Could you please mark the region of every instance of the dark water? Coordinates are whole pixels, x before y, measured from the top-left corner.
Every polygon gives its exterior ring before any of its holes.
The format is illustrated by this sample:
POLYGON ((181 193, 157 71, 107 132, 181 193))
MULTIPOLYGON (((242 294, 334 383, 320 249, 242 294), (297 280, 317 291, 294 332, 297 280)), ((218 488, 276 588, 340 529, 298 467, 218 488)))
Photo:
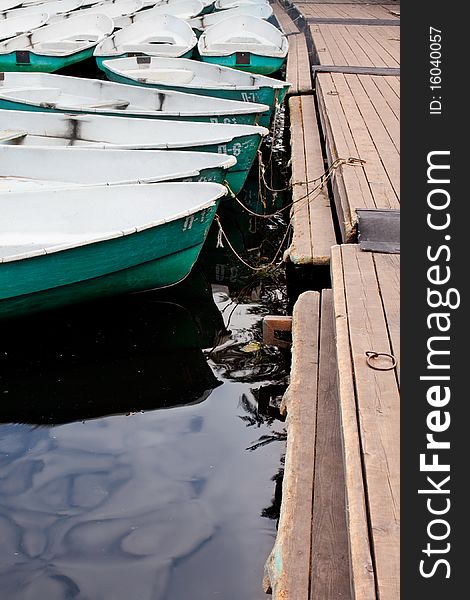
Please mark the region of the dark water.
POLYGON ((283 446, 276 438, 285 426, 274 418, 284 376, 282 361, 276 352, 246 346, 259 336, 260 303, 233 305, 224 287, 209 287, 199 272, 183 287, 163 294, 153 293, 52 313, 2 326, 0 372, 0 597, 4 600, 152 600, 261 599, 262 568, 275 536, 274 477, 279 471, 283 446), (211 347, 218 347, 208 358, 211 347))

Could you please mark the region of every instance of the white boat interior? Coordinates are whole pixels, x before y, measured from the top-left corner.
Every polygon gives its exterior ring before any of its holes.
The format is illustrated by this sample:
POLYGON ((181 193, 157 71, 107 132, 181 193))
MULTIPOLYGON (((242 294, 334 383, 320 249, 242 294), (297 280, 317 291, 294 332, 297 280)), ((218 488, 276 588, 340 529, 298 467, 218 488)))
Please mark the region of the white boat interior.
POLYGON ((21 16, 23 17, 11 17, 0 21, 0 41, 6 40, 35 30, 47 23, 49 19, 48 13, 43 13, 39 12, 21 16))
POLYGON ((197 43, 197 39, 192 29, 185 21, 171 15, 156 15, 144 21, 136 22, 118 31, 111 36, 104 39, 95 49, 94 53, 95 57, 110 56, 117 56, 129 53, 136 53, 146 55, 160 55, 174 57, 179 57, 191 51, 197 43))
POLYGON ((10 194, 1 199, 2 217, 0 221, 0 263, 21 260, 129 235, 189 216, 194 213, 214 206, 215 201, 227 193, 225 186, 213 183, 156 183, 147 185, 97 186, 68 188, 10 194))
POLYGON ((268 0, 215 0, 215 6, 216 10, 222 10, 248 4, 269 4, 268 0))
POLYGON ((238 15, 215 24, 204 31, 199 39, 198 48, 201 55, 212 56, 226 56, 238 52, 248 52, 262 56, 283 58, 287 55, 288 47, 287 37, 281 33, 277 27, 261 19, 246 15, 238 15))
POLYGON ((261 114, 268 110, 267 105, 229 100, 183 93, 170 90, 166 91, 138 86, 113 83, 94 79, 78 78, 53 74, 6 72, 0 80, 0 106, 2 101, 9 101, 39 109, 70 110, 94 113, 141 115, 151 117, 161 115, 186 117, 201 116, 245 115, 256 113, 261 114))
POLYGON ((264 3, 254 4, 249 3, 238 6, 218 11, 204 15, 188 20, 188 24, 194 29, 203 30, 225 19, 240 15, 247 15, 267 20, 272 16, 273 12, 272 7, 268 4, 264 3))
POLYGON ((0 145, 0 194, 21 191, 43 187, 67 186, 71 184, 84 185, 102 184, 109 185, 119 185, 131 183, 148 183, 196 177, 205 169, 220 168, 227 170, 236 164, 236 157, 221 154, 187 151, 145 150, 139 151, 138 161, 133 150, 78 148, 43 148, 0 145))
POLYGON ((158 4, 148 10, 140 12, 134 16, 133 21, 136 22, 145 21, 155 15, 169 14, 185 20, 195 17, 203 11, 204 6, 201 0, 178 0, 178 2, 164 3, 158 4))
POLYGON ((23 4, 23 0, 0 0, 0 13, 2 13, 14 8, 21 6, 23 4))
POLYGON ((104 66, 110 71, 141 83, 156 84, 186 88, 240 90, 248 91, 265 87, 280 89, 284 87, 287 83, 266 76, 248 73, 239 70, 189 59, 151 57, 147 62, 134 57, 109 60, 104 62, 104 66))
POLYGON ((81 15, 77 13, 75 17, 49 25, 44 26, 30 34, 23 34, 0 44, 0 54, 6 54, 18 50, 29 50, 39 55, 60 57, 80 52, 96 45, 113 31, 114 26, 112 20, 107 16, 98 14, 88 15, 81 15))
MULTIPOLYGON (((66 14, 79 8, 82 4, 84 0, 52 0, 39 5, 33 5, 17 8, 14 9, 3 15, 3 17, 21 17, 25 15, 40 12, 47 12, 51 18, 56 15, 66 14)), ((2 18, 1 14, 0 18, 2 18)))
POLYGON ((242 136, 257 135, 266 136, 268 131, 265 127, 246 125, 228 125, 220 123, 204 123, 169 121, 163 120, 155 121, 146 119, 105 116, 91 114, 71 115, 56 113, 43 113, 37 112, 0 110, 0 145, 61 147, 68 146, 129 149, 179 149, 219 145, 223 146, 242 136))
MULTIPOLYGON (((65 15, 57 15, 53 17, 52 22, 59 21, 66 18, 70 18, 78 14, 104 14, 113 20, 114 26, 116 28, 121 26, 122 19, 131 17, 140 10, 142 9, 143 5, 142 0, 115 0, 111 2, 98 3, 86 8, 81 9, 65 15)), ((131 22, 129 18, 129 23, 131 22)))

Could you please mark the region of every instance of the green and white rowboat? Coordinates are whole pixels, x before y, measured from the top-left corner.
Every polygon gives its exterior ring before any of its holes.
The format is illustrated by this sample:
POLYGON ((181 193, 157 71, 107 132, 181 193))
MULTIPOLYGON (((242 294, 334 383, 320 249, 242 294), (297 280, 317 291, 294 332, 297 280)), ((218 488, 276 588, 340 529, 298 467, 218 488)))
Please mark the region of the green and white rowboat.
POLYGON ((14 17, 0 20, 0 42, 34 30, 46 24, 49 19, 49 14, 39 12, 29 15, 25 15, 22 17, 14 17))
POLYGON ((48 14, 50 18, 54 17, 56 15, 64 15, 74 11, 82 5, 83 0, 52 0, 40 4, 28 5, 23 4, 20 8, 21 1, 15 4, 19 7, 4 13, 3 14, 0 8, 0 19, 5 18, 11 18, 15 17, 22 18, 28 15, 40 12, 44 12, 48 14))
POLYGON ((202 0, 170 0, 167 2, 163 2, 155 3, 153 7, 148 10, 145 10, 135 15, 133 22, 141 22, 158 15, 169 14, 186 20, 202 14, 204 8, 204 4, 202 0))
POLYGON ((226 187, 213 183, 158 183, 145 185, 82 187, 11 194, 1 198, 2 216, 0 223, 0 317, 4 318, 26 313, 30 310, 46 309, 96 298, 174 285, 187 276, 196 260, 206 237, 219 201, 227 192, 226 187))
POLYGON ((115 116, 139 117, 153 119, 168 119, 182 121, 194 121, 214 123, 241 124, 258 124, 261 115, 269 110, 268 106, 262 104, 242 102, 169 91, 120 84, 93 79, 79 78, 52 74, 36 73, 8 73, 0 73, 0 109, 35 111, 49 111, 67 113, 90 113, 115 116))
POLYGON ((175 58, 190 57, 197 42, 196 35, 188 24, 183 20, 175 16, 162 14, 143 21, 136 22, 119 30, 111 36, 106 38, 96 46, 93 53, 98 67, 103 70, 102 63, 106 60, 131 56, 162 56, 175 58))
POLYGON ((57 187, 70 187, 70 185, 119 185, 137 183, 153 183, 165 181, 200 181, 224 183, 228 169, 236 164, 236 157, 213 153, 180 151, 170 152, 163 150, 142 150, 138 155, 133 151, 85 148, 46 148, 0 145, 0 194, 57 187))
POLYGON ((30 33, 23 34, 0 43, 0 71, 53 72, 91 57, 95 46, 113 31, 113 21, 107 16, 98 14, 84 15, 78 14, 72 18, 44 26, 30 33))
POLYGON ((229 19, 225 19, 205 30, 199 39, 198 46, 199 53, 202 61, 235 68, 253 73, 268 75, 279 70, 286 60, 288 49, 288 39, 275 26, 261 19, 245 15, 239 15, 229 19))
POLYGON ((260 120, 261 125, 269 127, 272 115, 277 105, 282 104, 290 84, 279 80, 261 75, 251 74, 238 70, 193 60, 152 57, 134 57, 106 61, 102 63, 102 68, 110 80, 121 83, 189 93, 226 99, 265 104, 270 107, 269 112, 265 113, 260 120))
POLYGON ((142 8, 143 4, 142 0, 113 0, 105 3, 95 4, 94 5, 84 9, 80 9, 79 13, 73 12, 63 15, 57 15, 52 18, 51 22, 61 21, 61 19, 72 18, 77 14, 103 14, 109 17, 113 20, 114 28, 116 29, 131 23, 131 18, 142 8))
POLYGON ((226 175, 227 183, 236 194, 241 190, 254 161, 263 137, 267 135, 268 130, 257 126, 212 124, 157 120, 119 118, 93 115, 67 115, 56 113, 40 113, 21 111, 0 111, 0 145, 60 147, 69 146, 135 150, 149 150, 153 149, 174 151, 183 150, 199 152, 209 152, 234 156, 237 160, 236 164, 230 167, 226 175))
POLYGON ((205 14, 188 20, 188 24, 192 27, 198 37, 200 36, 205 29, 225 19, 240 15, 247 15, 267 20, 272 16, 273 12, 272 7, 266 3, 261 3, 257 4, 245 4, 223 10, 218 10, 209 14, 205 14))

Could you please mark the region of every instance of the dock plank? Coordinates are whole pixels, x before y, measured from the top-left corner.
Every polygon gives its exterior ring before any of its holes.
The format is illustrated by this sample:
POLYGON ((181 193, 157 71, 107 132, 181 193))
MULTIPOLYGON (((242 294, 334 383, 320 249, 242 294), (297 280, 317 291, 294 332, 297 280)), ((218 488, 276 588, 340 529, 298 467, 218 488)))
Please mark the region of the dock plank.
POLYGON ((332 210, 327 186, 320 187, 320 179, 325 172, 325 168, 313 96, 291 97, 289 101, 291 132, 292 164, 292 197, 294 202, 291 213, 293 228, 293 240, 286 254, 294 264, 328 265, 330 261, 331 248, 336 242, 332 210))
POLYGON ((283 498, 275 546, 266 564, 265 589, 271 588, 274 600, 309 600, 313 493, 313 484, 315 457, 316 409, 317 394, 320 312, 320 294, 316 292, 306 292, 300 296, 294 308, 293 317, 293 342, 291 376, 290 384, 284 398, 287 411, 287 429, 288 433, 282 494, 283 498))
POLYGON ((274 16, 276 19, 282 32, 287 35, 298 34, 300 30, 282 6, 276 0, 270 3, 273 10, 274 16))
MULTIPOLYGON (((334 248, 333 289, 338 288, 338 294, 343 294, 342 305, 335 306, 337 319, 346 314, 349 339, 338 340, 338 353, 350 353, 352 374, 340 371, 340 390, 342 377, 350 384, 351 375, 355 383, 355 399, 358 418, 358 431, 362 453, 364 484, 371 536, 370 541, 373 551, 377 593, 380 600, 391 600, 399 597, 399 418, 399 391, 395 371, 377 371, 368 366, 365 353, 370 350, 381 352, 392 352, 383 295, 387 295, 387 288, 380 288, 378 272, 383 268, 382 262, 375 262, 375 254, 360 251, 354 244, 334 248)), ((345 422, 343 418, 343 436, 346 455, 351 442, 355 450, 357 442, 345 430, 345 422)), ((385 265, 389 270, 398 268, 399 261, 396 256, 394 261, 387 261, 385 265)), ((351 398, 340 392, 341 404, 349 408, 351 398)), ((388 276, 384 272, 380 278, 388 276)), ((398 310, 395 304, 394 313, 398 310)))
POLYGON ((313 44, 319 59, 319 64, 333 66, 367 67, 384 68, 398 68, 400 64, 399 52, 400 40, 400 31, 398 27, 391 27, 383 25, 353 25, 331 24, 311 24, 309 29, 313 44))
MULTIPOLYGON (((318 73, 316 88, 321 120, 330 165, 339 158, 354 157, 365 161, 361 166, 341 165, 335 171, 332 182, 335 204, 344 242, 355 242, 357 232, 357 219, 356 210, 361 208, 376 209, 398 209, 400 205, 399 174, 399 128, 397 119, 375 82, 379 81, 382 88, 386 85, 383 80, 395 79, 395 77, 333 73, 318 73)), ((394 104, 394 111, 399 109, 394 104)))
POLYGON ((341 246, 337 246, 332 249, 332 260, 331 265, 333 289, 338 370, 338 387, 340 402, 340 413, 345 473, 347 518, 349 541, 349 552, 351 575, 351 586, 353 598, 364 600, 376 600, 374 567, 372 561, 364 483, 362 469, 362 461, 354 382, 353 365, 351 357, 348 312, 341 246))
POLYGON ((345 483, 340 421, 337 364, 332 358, 336 353, 334 330, 333 297, 331 290, 323 290, 321 298, 321 317, 316 439, 312 536, 312 568, 310 600, 351 600, 348 540, 346 514, 345 483))
POLYGON ((306 38, 303 32, 289 37, 289 51, 287 59, 286 74, 286 79, 291 85, 288 95, 310 94, 313 92, 312 77, 311 73, 309 56, 306 38))
POLYGON ((299 12, 305 19, 316 18, 332 18, 355 19, 389 19, 391 18, 400 19, 396 13, 398 6, 391 4, 382 4, 378 5, 370 4, 349 3, 313 2, 309 1, 301 2, 297 1, 293 3, 299 12))

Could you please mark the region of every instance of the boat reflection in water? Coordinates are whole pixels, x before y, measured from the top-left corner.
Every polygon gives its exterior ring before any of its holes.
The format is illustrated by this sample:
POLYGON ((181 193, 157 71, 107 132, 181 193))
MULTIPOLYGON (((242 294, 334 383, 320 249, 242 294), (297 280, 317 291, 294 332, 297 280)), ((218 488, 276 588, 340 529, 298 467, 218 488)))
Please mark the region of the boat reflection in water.
MULTIPOLYGON (((120 298, 113 302, 95 303, 1 324, 0 390, 3 399, 0 411, 0 421, 42 424, 54 424, 85 420, 107 415, 165 408, 203 401, 218 384, 200 348, 212 345, 224 323, 213 301, 205 303, 214 318, 196 321, 189 310, 176 301, 170 301, 171 291, 164 302, 157 291, 120 298)), ((199 296, 205 291, 197 279, 199 296)))
MULTIPOLYGON (((175 561, 189 557, 214 535, 217 526, 200 497, 205 470, 209 464, 199 446, 210 447, 206 435, 202 435, 205 401, 219 384, 202 352, 201 345, 218 337, 220 321, 214 316, 203 332, 188 309, 176 301, 152 292, 106 302, 70 308, 1 324, 0 391, 0 540, 0 587, 4 600, 88 598, 98 600, 163 599, 175 561)), ((211 300, 207 312, 218 309, 211 300)))

